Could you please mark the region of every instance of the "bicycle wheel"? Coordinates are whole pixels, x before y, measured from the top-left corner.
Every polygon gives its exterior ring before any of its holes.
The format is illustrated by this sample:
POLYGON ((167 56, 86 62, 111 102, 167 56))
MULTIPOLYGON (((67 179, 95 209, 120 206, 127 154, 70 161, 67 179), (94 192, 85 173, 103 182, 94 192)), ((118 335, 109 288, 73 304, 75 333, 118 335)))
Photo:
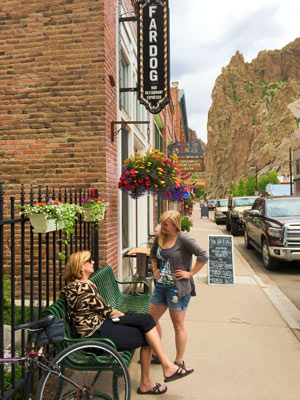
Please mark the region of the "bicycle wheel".
POLYGON ((109 345, 94 341, 89 342, 80 342, 70 346, 59 353, 49 365, 56 372, 44 372, 39 384, 36 397, 37 400, 86 400, 95 399, 118 400, 130 400, 131 392, 131 387, 129 371, 124 361, 119 353, 109 345))

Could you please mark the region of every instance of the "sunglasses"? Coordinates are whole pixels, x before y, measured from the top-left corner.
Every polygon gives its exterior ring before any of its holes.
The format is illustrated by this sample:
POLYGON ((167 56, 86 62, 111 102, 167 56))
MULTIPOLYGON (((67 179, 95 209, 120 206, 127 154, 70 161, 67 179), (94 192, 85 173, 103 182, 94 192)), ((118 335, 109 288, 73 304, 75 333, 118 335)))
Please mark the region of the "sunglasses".
POLYGON ((93 261, 91 257, 89 259, 84 262, 85 263, 89 262, 90 263, 93 261))

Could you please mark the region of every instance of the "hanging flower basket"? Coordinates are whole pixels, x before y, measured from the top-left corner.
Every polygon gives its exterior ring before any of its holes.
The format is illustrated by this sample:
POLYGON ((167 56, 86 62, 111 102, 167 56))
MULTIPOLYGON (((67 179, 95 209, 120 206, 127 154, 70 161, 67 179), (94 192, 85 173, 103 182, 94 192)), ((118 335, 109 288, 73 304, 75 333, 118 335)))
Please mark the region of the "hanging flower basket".
POLYGON ((47 214, 30 214, 29 216, 30 222, 33 228, 33 232, 36 233, 45 233, 63 229, 65 225, 63 220, 59 221, 57 221, 54 219, 47 219, 47 214))
POLYGON ((84 221, 87 222, 103 221, 105 217, 105 211, 109 204, 108 202, 101 201, 96 198, 92 198, 84 199, 85 198, 81 199, 82 209, 82 213, 84 221))
POLYGON ((128 193, 132 198, 136 199, 147 193, 156 194, 165 198, 168 198, 166 192, 173 188, 180 186, 178 178, 180 171, 178 170, 177 159, 177 155, 173 155, 169 158, 163 153, 156 149, 152 149, 143 154, 137 152, 134 156, 130 156, 124 163, 118 186, 121 190, 128 193))
POLYGON ((72 233, 74 225, 77 219, 77 214, 82 212, 79 206, 73 204, 63 203, 55 200, 51 200, 47 203, 38 203, 34 206, 24 206, 21 213, 29 217, 34 233, 45 233, 62 229, 68 234, 72 233))

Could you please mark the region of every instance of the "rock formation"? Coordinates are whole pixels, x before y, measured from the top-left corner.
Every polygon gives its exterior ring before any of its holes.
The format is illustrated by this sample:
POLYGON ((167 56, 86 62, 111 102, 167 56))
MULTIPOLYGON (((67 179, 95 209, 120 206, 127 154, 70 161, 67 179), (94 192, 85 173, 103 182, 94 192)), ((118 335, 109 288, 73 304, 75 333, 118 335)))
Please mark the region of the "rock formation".
POLYGON ((237 51, 216 81, 212 94, 212 105, 209 111, 208 120, 208 140, 205 155, 207 191, 212 198, 227 195, 228 185, 232 182, 236 185, 240 177, 246 178, 251 173, 250 166, 257 166, 258 176, 272 170, 278 171, 279 175, 288 170, 289 160, 289 148, 296 149, 300 144, 300 38, 297 39, 280 50, 268 51, 261 51, 256 58, 250 64, 245 62, 242 54, 237 51))

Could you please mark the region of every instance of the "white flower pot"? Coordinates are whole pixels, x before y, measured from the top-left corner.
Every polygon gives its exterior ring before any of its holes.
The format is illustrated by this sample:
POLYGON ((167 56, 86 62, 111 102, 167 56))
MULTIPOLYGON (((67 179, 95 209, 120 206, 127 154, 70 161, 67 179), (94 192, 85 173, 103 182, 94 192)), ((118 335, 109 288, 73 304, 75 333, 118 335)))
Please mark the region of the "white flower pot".
POLYGON ((29 217, 33 230, 34 233, 45 233, 58 230, 64 228, 64 221, 57 221, 53 219, 48 219, 46 218, 46 214, 30 214, 29 217))
POLYGON ((83 209, 83 218, 85 222, 93 222, 95 221, 95 217, 91 215, 91 209, 87 208, 85 209, 83 209))

